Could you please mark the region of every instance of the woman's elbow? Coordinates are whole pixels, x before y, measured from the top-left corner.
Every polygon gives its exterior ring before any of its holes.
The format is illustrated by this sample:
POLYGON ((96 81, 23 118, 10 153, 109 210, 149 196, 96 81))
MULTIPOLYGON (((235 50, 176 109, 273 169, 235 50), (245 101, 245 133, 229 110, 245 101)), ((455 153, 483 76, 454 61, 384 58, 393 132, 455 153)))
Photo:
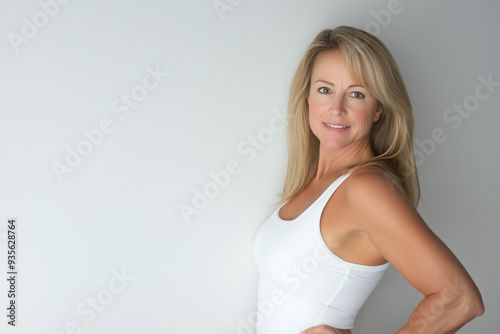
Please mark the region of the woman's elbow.
POLYGON ((476 289, 472 289, 475 291, 469 291, 465 293, 462 299, 462 303, 464 312, 463 311, 463 316, 469 321, 483 314, 485 310, 485 308, 480 292, 476 289))
POLYGON ((472 311, 474 317, 476 317, 480 316, 484 313, 485 309, 481 296, 480 295, 475 299, 477 299, 473 305, 474 305, 472 311))

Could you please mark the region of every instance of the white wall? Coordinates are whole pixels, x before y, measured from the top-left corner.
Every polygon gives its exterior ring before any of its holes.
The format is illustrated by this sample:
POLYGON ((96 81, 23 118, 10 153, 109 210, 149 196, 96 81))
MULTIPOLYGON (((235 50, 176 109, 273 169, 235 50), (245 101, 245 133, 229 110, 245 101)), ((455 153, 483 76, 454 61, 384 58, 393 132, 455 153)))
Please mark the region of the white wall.
MULTIPOLYGON (((4 1, 0 3, 0 203, 1 268, 6 268, 7 218, 17 217, 18 246, 17 327, 8 326, 4 306, 0 325, 6 333, 176 333, 245 333, 236 327, 254 311, 257 277, 251 253, 254 234, 272 210, 283 182, 286 159, 285 132, 265 130, 285 111, 290 80, 306 47, 320 30, 346 24, 368 29, 386 43, 399 64, 415 109, 416 137, 426 148, 416 146, 422 190, 421 215, 462 261, 479 286, 485 301, 486 313, 463 328, 462 333, 494 333, 499 327, 498 244, 500 208, 499 148, 500 86, 476 92, 480 77, 500 82, 499 3, 494 1, 402 1, 394 8, 394 1, 306 1, 220 0, 231 9, 218 15, 212 0, 196 1, 63 1, 4 1), (195 190, 210 186, 210 174, 226 169, 233 173, 223 189, 207 189, 215 195, 185 220, 179 208, 193 205, 195 190), (79 160, 64 161, 72 148, 88 155, 79 160), (460 113, 446 110, 464 102, 473 111, 460 113), (132 93, 139 102, 128 107, 123 100, 132 93), (82 130, 93 133, 95 144, 89 144, 82 130), (431 134, 442 129, 438 144, 431 134), (252 148, 254 135, 263 139, 252 148), (53 16, 43 14, 42 3, 46 8, 53 16), (389 6, 394 14, 384 16, 389 6), (59 177, 53 169, 59 163, 59 177), (39 24, 30 29, 28 21, 39 24)), ((390 269, 359 315, 354 333, 391 333, 401 326, 421 297, 395 270, 390 269)), ((7 305, 7 281, 0 280, 2 306, 7 305)))

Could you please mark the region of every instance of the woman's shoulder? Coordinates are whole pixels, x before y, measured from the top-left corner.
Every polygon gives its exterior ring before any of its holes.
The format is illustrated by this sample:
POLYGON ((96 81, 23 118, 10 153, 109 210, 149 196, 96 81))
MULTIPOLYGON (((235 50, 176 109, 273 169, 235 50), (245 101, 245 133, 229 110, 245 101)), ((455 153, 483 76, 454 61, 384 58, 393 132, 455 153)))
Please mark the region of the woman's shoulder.
POLYGON ((388 174, 378 168, 371 167, 361 168, 352 173, 345 189, 345 205, 346 209, 353 213, 355 221, 361 229, 370 235, 376 231, 396 228, 403 221, 414 221, 418 214, 404 193, 397 185, 388 174))
POLYGON ((388 172, 383 169, 384 168, 379 166, 373 165, 369 165, 357 169, 350 173, 348 180, 351 185, 359 186, 364 185, 371 185, 381 182, 393 182, 389 176, 388 172))
POLYGON ((377 166, 366 166, 356 170, 351 173, 346 181, 346 195, 349 200, 355 203, 366 203, 366 201, 375 202, 382 202, 387 200, 407 198, 398 186, 395 180, 390 173, 377 166))

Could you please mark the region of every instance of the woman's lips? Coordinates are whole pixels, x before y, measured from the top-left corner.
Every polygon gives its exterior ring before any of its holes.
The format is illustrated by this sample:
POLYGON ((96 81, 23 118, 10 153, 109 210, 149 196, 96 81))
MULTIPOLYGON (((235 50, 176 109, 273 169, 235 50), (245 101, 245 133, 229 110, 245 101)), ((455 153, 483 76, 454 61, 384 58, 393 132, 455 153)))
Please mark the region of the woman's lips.
POLYGON ((350 126, 343 125, 339 124, 331 123, 327 123, 323 122, 324 125, 327 130, 335 132, 343 132, 350 128, 350 126))

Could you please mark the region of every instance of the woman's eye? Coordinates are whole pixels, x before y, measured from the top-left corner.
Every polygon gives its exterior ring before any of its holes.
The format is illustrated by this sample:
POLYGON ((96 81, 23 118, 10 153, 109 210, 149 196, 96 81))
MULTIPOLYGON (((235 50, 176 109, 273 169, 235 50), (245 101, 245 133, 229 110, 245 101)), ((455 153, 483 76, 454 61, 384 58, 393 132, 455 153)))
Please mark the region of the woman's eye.
POLYGON ((327 94, 331 92, 330 89, 326 88, 327 87, 322 87, 318 89, 319 92, 323 94, 327 94))
POLYGON ((359 99, 364 98, 364 94, 360 92, 353 92, 352 91, 351 96, 357 99, 359 99))

